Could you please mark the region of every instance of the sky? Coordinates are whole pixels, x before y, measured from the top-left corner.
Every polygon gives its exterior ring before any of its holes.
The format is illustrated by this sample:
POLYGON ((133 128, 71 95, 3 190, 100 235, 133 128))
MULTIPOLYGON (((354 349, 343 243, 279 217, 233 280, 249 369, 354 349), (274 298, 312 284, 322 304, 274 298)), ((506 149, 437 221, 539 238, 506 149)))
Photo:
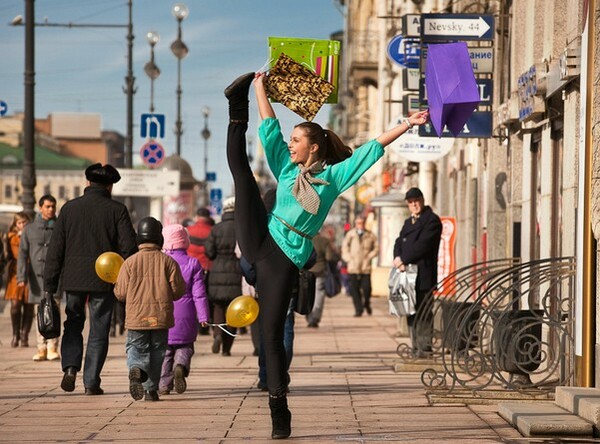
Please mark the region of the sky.
MULTIPOLYGON (((232 180, 226 164, 225 144, 228 119, 223 89, 240 74, 258 70, 266 64, 268 57, 267 40, 269 36, 328 39, 330 35, 343 29, 343 14, 336 0, 186 0, 190 15, 182 22, 182 39, 190 51, 182 63, 182 119, 184 132, 181 141, 181 156, 191 164, 196 180, 204 179, 204 140, 200 134, 204 126, 203 107, 209 107, 208 172, 217 172, 217 182, 211 186, 222 188, 224 197, 232 193, 232 180)), ((35 110, 36 118, 44 118, 52 112, 101 113, 103 130, 114 130, 126 135, 126 96, 123 92, 127 67, 126 28, 61 28, 36 26, 35 31, 35 65, 36 77, 35 110)), ((150 80, 142 69, 150 59, 150 47, 145 38, 147 31, 157 31, 161 39, 155 48, 155 61, 162 73, 154 83, 154 112, 166 115, 166 133, 162 143, 168 156, 177 152, 173 130, 176 119, 177 60, 169 48, 177 35, 177 20, 170 14, 175 1, 153 0, 133 0, 133 27, 134 31, 133 68, 135 77, 133 163, 142 164, 139 151, 145 140, 141 138, 139 125, 141 114, 150 112, 150 80)), ((0 99, 7 103, 9 115, 24 110, 24 27, 9 25, 15 16, 24 14, 24 0, 1 0, 0 5, 0 99)), ((35 23, 126 24, 128 19, 127 0, 35 0, 35 23)), ((278 103, 275 108, 287 138, 294 124, 303 120, 278 103)), ((258 120, 255 101, 251 90, 250 134, 252 151, 256 150, 256 131, 258 120)), ((327 121, 330 105, 325 105, 314 120, 324 125, 327 121)))

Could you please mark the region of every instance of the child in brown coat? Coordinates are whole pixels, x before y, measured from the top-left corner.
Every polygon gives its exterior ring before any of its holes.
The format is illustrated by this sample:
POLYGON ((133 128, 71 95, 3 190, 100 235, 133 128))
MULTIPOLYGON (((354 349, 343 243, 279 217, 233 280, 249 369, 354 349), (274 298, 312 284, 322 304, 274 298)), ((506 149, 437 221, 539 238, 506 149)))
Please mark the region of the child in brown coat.
POLYGON ((136 400, 141 400, 145 395, 145 399, 151 401, 159 401, 158 388, 161 372, 161 368, 168 342, 168 329, 174 325, 173 302, 181 297, 187 288, 177 262, 161 251, 163 243, 162 224, 152 217, 145 217, 138 223, 137 243, 140 251, 127 259, 121 268, 114 290, 117 299, 126 303, 126 315, 125 326, 128 330, 126 345, 130 395, 136 400))

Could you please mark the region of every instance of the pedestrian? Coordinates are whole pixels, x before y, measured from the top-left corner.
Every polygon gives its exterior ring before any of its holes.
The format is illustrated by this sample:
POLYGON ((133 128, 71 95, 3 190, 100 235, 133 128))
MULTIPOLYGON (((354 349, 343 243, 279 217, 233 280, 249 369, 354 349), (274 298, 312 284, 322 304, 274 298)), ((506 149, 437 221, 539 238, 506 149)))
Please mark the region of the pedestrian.
MULTIPOLYGON (((217 223, 212 229, 205 243, 205 252, 208 258, 212 260, 212 267, 209 277, 208 294, 209 300, 213 305, 213 323, 218 324, 225 323, 225 317, 228 305, 234 299, 241 295, 241 285, 242 275, 239 260, 235 255, 236 243, 236 234, 234 225, 235 211, 235 198, 229 197, 223 201, 221 222, 217 223)), ((213 339, 212 352, 217 353, 221 352, 223 356, 230 356, 234 339, 233 335, 238 330, 229 326, 224 327, 231 335, 218 328, 213 328, 213 339)))
POLYGON ((139 220, 136 240, 139 250, 136 254, 126 259, 120 270, 114 290, 116 298, 125 303, 127 337, 126 342, 127 364, 129 371, 129 389, 133 400, 159 401, 158 391, 162 367, 168 344, 168 333, 170 328, 174 326, 173 303, 185 293, 187 286, 176 261, 161 251, 164 241, 161 222, 152 217, 146 217, 139 220))
POLYGON ((169 394, 174 387, 176 393, 184 393, 187 387, 186 378, 190 373, 191 359, 194 353, 194 343, 198 334, 199 323, 206 327, 209 320, 208 302, 204 279, 204 271, 198 260, 188 255, 186 251, 190 243, 188 233, 182 225, 172 224, 163 228, 163 251, 177 262, 186 285, 186 290, 182 297, 174 302, 174 326, 169 329, 168 336, 168 344, 163 362, 159 386, 159 394, 169 394))
MULTIPOLYGON (((204 271, 205 277, 205 285, 208 293, 209 277, 212 261, 205 255, 205 243, 215 223, 208 208, 199 207, 196 212, 195 221, 193 225, 186 227, 190 240, 190 245, 187 251, 187 254, 197 259, 200 263, 204 271)), ((199 335, 210 335, 210 327, 201 327, 199 329, 199 335)), ((213 310, 212 305, 209 300, 209 320, 212 319, 212 314, 213 310)))
POLYGON ((365 171, 384 154, 383 147, 397 138, 413 125, 425 123, 428 112, 416 113, 399 125, 358 149, 353 154, 331 130, 324 130, 317 123, 304 122, 294 128, 289 145, 285 142, 273 109, 267 97, 264 85, 264 73, 250 73, 240 77, 224 90, 229 103, 229 123, 227 145, 228 163, 234 179, 236 202, 236 235, 243 255, 256 268, 260 310, 261 327, 265 346, 269 400, 272 423, 272 439, 287 438, 291 433, 291 413, 288 408, 286 393, 288 380, 283 335, 285 320, 293 287, 298 281, 298 272, 305 264, 313 249, 311 239, 319 230, 336 198, 358 180, 365 171), (248 162, 245 134, 248 127, 249 109, 248 90, 255 76, 255 88, 261 120, 259 134, 269 165, 278 183, 275 205, 269 215, 262 201, 258 186, 248 162))
POLYGON ((61 364, 63 372, 61 387, 66 392, 74 392, 77 373, 81 370, 83 357, 83 333, 86 317, 86 302, 88 307, 90 323, 83 372, 85 395, 100 395, 104 393, 101 387, 101 372, 108 352, 109 334, 114 302, 113 285, 100 279, 95 270, 96 259, 104 252, 112 251, 126 258, 136 252, 135 234, 127 207, 111 198, 112 186, 121 179, 117 170, 109 164, 96 163, 86 168, 85 174, 88 184, 82 196, 73 199, 64 204, 55 224, 46 259, 44 274, 44 291, 52 295, 56 295, 61 278, 66 297, 66 317, 61 345, 61 364))
POLYGON ((365 310, 369 316, 373 313, 370 303, 371 295, 371 283, 372 259, 378 255, 378 242, 375 234, 365 228, 365 219, 362 215, 355 218, 355 227, 349 231, 344 238, 342 245, 342 258, 346 262, 349 281, 350 294, 353 300, 354 308, 354 317, 360 317, 365 310))
POLYGON ((26 226, 31 220, 28 214, 24 212, 18 212, 14 216, 7 234, 7 249, 6 253, 8 265, 7 274, 7 283, 5 291, 5 300, 9 300, 12 303, 10 308, 12 328, 13 333, 11 343, 11 347, 28 347, 28 339, 33 319, 34 311, 34 304, 30 303, 29 298, 29 291, 27 287, 18 285, 17 273, 19 250, 23 231, 26 226))
MULTIPOLYGON (((23 231, 19 249, 17 273, 17 282, 19 287, 26 287, 29 293, 29 302, 35 305, 34 313, 37 313, 43 294, 43 276, 48 249, 56 220, 56 200, 51 194, 45 194, 39 200, 39 211, 32 223, 28 224, 23 231)), ((33 361, 60 360, 60 355, 58 351, 59 338, 46 339, 37 331, 37 352, 33 357, 33 361)), ((56 294, 56 302, 60 307, 61 291, 56 294)))
POLYGON ((326 237, 318 233, 312 238, 316 259, 315 265, 308 270, 316 275, 316 288, 314 305, 310 313, 306 316, 307 322, 307 327, 312 328, 318 328, 321 320, 326 297, 325 284, 325 278, 328 267, 328 262, 337 262, 331 240, 326 237))
POLYGON ((423 192, 418 188, 410 188, 405 196, 411 216, 405 220, 398 237, 395 241, 393 266, 404 272, 407 264, 416 264, 418 268, 416 283, 416 302, 415 306, 418 314, 408 316, 407 320, 413 353, 418 357, 427 357, 432 349, 433 317, 432 305, 427 301, 427 297, 432 297, 431 291, 437 282, 437 259, 442 230, 442 224, 440 219, 433 211, 430 206, 425 206, 423 192), (421 307, 427 311, 422 312, 421 307))

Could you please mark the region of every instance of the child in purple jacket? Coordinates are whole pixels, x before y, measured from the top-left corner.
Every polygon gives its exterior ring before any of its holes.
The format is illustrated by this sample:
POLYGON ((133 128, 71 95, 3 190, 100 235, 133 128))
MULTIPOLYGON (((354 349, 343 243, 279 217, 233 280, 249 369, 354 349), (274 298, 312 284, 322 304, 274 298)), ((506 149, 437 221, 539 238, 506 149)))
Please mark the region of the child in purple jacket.
POLYGON ((186 291, 182 297, 174 303, 174 313, 175 323, 168 333, 168 347, 164 358, 159 386, 159 395, 169 394, 174 387, 177 393, 185 392, 187 385, 185 378, 189 375, 191 358, 194 353, 194 343, 198 334, 198 323, 205 327, 209 319, 209 314, 206 289, 204 281, 204 271, 198 260, 187 255, 186 251, 190 244, 188 233, 181 224, 174 224, 164 227, 163 232, 164 241, 163 250, 178 263, 187 287, 186 291))

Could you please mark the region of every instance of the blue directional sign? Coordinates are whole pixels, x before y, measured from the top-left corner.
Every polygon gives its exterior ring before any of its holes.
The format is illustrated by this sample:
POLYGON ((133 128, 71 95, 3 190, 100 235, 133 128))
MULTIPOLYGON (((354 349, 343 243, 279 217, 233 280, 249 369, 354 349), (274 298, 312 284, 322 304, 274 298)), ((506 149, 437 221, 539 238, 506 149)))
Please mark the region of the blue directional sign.
POLYGON ((213 209, 215 214, 221 214, 222 210, 222 190, 219 188, 214 188, 210 190, 209 198, 210 196, 210 205, 213 209))
POLYGON ((217 173, 215 172, 207 172, 206 175, 206 181, 209 182, 216 182, 217 173))
MULTIPOLYGON (((488 111, 476 111, 471 116, 463 128, 463 130, 455 137, 459 138, 489 138, 492 134, 492 120, 493 122, 492 112, 488 111)), ((426 137, 438 137, 431 123, 427 123, 419 126, 419 136, 426 137)), ((454 136, 445 126, 441 137, 454 137, 454 136)))
POLYGON ((1 100, 0 101, 0 117, 5 115, 8 111, 8 108, 7 103, 1 100))
POLYGON ((161 114, 141 114, 140 131, 140 137, 143 138, 160 139, 164 138, 165 134, 165 115, 161 114))
POLYGON ((421 38, 423 42, 457 40, 476 40, 478 41, 494 39, 494 19, 493 15, 468 14, 421 14, 421 38))
POLYGON ((418 40, 405 38, 401 35, 398 35, 391 39, 388 45, 387 50, 388 57, 394 62, 405 68, 418 68, 420 59, 420 45, 418 40))

